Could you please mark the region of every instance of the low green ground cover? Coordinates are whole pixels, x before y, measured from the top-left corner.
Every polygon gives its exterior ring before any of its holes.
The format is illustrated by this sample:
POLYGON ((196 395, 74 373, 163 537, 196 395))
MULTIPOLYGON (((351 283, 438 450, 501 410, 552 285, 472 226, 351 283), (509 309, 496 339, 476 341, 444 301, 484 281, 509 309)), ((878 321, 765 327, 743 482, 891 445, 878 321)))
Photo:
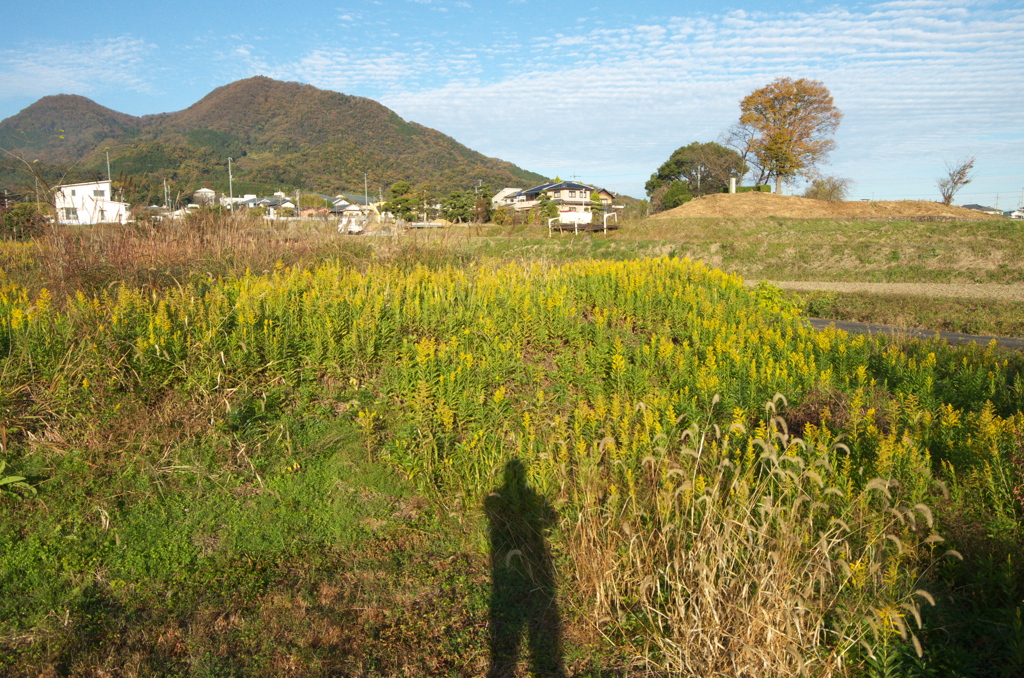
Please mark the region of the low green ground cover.
MULTIPOLYGON (((861 338, 809 330, 792 300, 768 285, 749 291, 734 277, 679 259, 592 261, 517 263, 534 255, 485 258, 471 247, 346 250, 321 264, 272 263, 254 273, 203 275, 201 266, 178 282, 98 286, 94 292, 57 297, 5 279, 0 304, 0 424, 6 473, 26 478, 36 494, 0 485, 0 666, 8 675, 85 674, 122 667, 140 675, 483 675, 494 662, 531 658, 525 639, 516 656, 514 631, 530 623, 494 591, 518 592, 515 576, 543 583, 541 602, 558 602, 562 644, 540 658, 583 676, 652 671, 765 675, 797 671, 801 662, 819 675, 1016 675, 1024 645, 1021 549, 1024 365, 1020 357, 985 348, 861 338), (509 648, 490 646, 496 628, 509 628, 509 648)), ((36 255, 8 249, 4 255, 28 272, 36 255)))

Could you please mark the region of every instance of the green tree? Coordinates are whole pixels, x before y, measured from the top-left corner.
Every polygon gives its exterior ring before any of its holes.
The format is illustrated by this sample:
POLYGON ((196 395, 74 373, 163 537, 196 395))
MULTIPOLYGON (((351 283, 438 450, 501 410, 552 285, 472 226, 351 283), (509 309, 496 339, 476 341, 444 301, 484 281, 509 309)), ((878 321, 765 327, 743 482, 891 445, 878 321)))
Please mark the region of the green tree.
POLYGON ((677 207, 694 198, 689 192, 687 183, 680 181, 674 181, 668 184, 664 184, 656 188, 651 195, 650 202, 651 210, 656 213, 677 207))
POLYGON ((38 206, 33 202, 20 202, 1 214, 0 223, 3 227, 1 236, 18 239, 31 237, 40 234, 48 222, 45 212, 49 206, 41 202, 38 206))
POLYGON ((715 142, 693 142, 674 151, 668 160, 659 167, 645 185, 648 196, 653 196, 656 190, 674 182, 684 182, 687 186, 687 191, 692 197, 721 192, 728 184, 730 178, 740 179, 747 171, 746 163, 738 152, 715 142))
POLYGON ((688 184, 681 181, 673 181, 670 185, 662 197, 662 204, 664 209, 672 209, 685 203, 695 197, 690 193, 688 184))
POLYGON ((391 212, 397 218, 409 221, 415 219, 421 201, 419 196, 412 190, 412 186, 407 181, 397 181, 390 187, 391 195, 391 199, 383 205, 384 210, 391 212))
POLYGON ((539 203, 537 209, 541 218, 546 220, 547 219, 557 217, 559 213, 557 204, 553 202, 546 192, 540 194, 539 203))
POLYGON ((834 149, 835 143, 832 137, 843 117, 823 83, 814 80, 781 78, 745 97, 740 103, 741 114, 739 124, 729 132, 730 146, 739 147, 744 159, 755 164, 759 172, 758 185, 774 179, 777 193, 781 193, 782 183, 797 176, 812 176, 817 166, 825 161, 829 152, 834 149))
POLYGON ((472 192, 460 191, 452 191, 442 202, 442 215, 449 221, 459 223, 463 223, 471 221, 474 217, 476 196, 472 192))

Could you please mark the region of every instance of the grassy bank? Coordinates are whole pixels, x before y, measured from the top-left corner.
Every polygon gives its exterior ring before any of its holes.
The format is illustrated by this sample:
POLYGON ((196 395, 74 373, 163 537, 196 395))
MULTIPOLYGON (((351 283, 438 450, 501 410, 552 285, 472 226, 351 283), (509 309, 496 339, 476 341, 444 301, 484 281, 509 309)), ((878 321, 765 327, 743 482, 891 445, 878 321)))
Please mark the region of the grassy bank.
POLYGON ((487 238, 469 245, 482 254, 507 258, 561 260, 571 257, 621 258, 668 255, 702 260, 712 266, 753 279, 864 282, 951 282, 1024 283, 1024 224, 1008 220, 945 223, 849 221, 767 218, 739 219, 658 219, 632 223, 609 234, 580 235, 562 234, 547 239, 545 229, 522 227, 502 231, 496 228, 481 231, 487 238))

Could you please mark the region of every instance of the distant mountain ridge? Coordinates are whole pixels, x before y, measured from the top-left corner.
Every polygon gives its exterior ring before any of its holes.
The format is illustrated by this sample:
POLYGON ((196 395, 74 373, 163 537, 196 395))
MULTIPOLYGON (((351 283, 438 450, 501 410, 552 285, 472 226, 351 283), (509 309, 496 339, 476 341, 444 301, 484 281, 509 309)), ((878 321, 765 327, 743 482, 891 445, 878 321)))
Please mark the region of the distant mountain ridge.
MULTIPOLYGON (((151 198, 165 179, 180 193, 205 186, 226 192, 228 188, 227 159, 232 156, 235 193, 290 189, 335 193, 345 190, 363 191, 364 173, 372 193, 400 180, 441 193, 468 188, 481 181, 493 187, 535 185, 546 178, 502 160, 484 156, 436 130, 403 119, 374 100, 257 76, 219 87, 183 111, 137 117, 108 109, 82 96, 62 94, 44 97, 14 116, 0 122, 0 146, 26 160, 38 160, 51 172, 67 173, 68 180, 87 180, 106 173, 106 151, 110 156, 111 171, 139 200, 151 198)), ((7 171, 0 175, 0 185, 16 184, 18 163, 6 158, 7 171)))

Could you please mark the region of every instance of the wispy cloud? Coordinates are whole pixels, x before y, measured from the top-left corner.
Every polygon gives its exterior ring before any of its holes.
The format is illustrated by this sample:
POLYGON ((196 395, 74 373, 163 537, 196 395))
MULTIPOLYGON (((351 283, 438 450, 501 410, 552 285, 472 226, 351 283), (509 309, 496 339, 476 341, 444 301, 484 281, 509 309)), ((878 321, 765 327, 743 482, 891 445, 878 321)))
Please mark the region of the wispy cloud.
POLYGON ((612 167, 608 176, 633 173, 632 191, 678 146, 693 140, 712 140, 738 117, 738 99, 777 77, 806 77, 825 81, 846 116, 833 157, 838 170, 866 175, 855 178, 862 188, 910 163, 920 166, 925 158, 941 170, 942 158, 966 146, 997 172, 1005 170, 1007 144, 1023 145, 1024 109, 1019 104, 1020 73, 1024 71, 1024 14, 933 0, 911 0, 872 6, 861 12, 833 7, 814 13, 730 13, 718 16, 678 17, 661 26, 622 26, 569 34, 555 33, 537 38, 519 72, 490 82, 453 79, 436 88, 411 88, 385 96, 385 102, 404 116, 438 128, 481 150, 545 172, 565 172, 567 164, 586 172, 612 167))
POLYGON ((153 90, 152 81, 145 74, 144 59, 155 50, 155 46, 128 34, 115 38, 77 43, 46 46, 22 46, 0 50, 0 88, 9 96, 39 96, 61 92, 71 92, 85 94, 113 86, 145 94, 153 90))

